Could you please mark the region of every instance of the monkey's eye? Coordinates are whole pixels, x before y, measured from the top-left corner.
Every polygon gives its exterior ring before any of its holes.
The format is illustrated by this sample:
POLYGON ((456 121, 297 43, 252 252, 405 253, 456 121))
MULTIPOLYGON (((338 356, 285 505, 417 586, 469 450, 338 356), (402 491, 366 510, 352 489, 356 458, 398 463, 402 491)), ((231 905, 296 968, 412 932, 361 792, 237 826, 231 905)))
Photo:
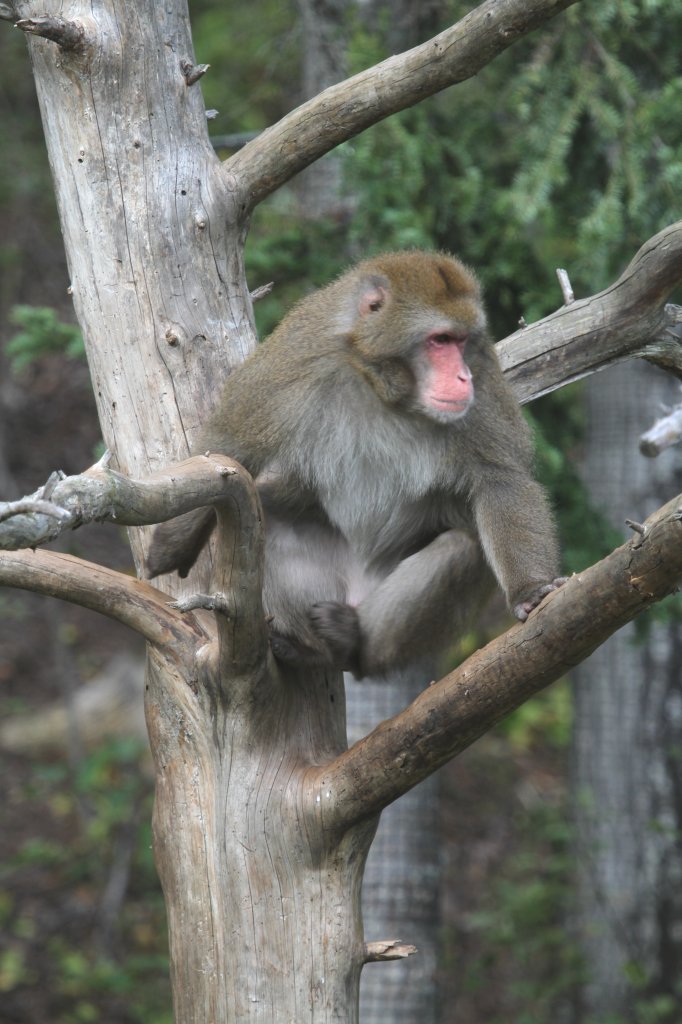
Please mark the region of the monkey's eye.
POLYGON ((453 344, 463 346, 467 342, 467 334, 456 335, 450 332, 437 332, 429 335, 427 339, 428 343, 438 346, 450 345, 453 344))

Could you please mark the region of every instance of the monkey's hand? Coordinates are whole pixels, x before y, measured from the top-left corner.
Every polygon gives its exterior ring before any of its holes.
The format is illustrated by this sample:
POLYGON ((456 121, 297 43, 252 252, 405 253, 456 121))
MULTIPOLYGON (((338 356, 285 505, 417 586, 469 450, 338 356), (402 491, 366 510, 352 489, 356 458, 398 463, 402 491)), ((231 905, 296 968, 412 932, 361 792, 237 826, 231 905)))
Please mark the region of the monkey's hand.
POLYGON ((518 620, 522 621, 526 621, 530 613, 540 604, 544 597, 561 587, 566 581, 568 577, 557 577, 550 583, 539 586, 532 591, 521 601, 513 607, 513 613, 518 620))

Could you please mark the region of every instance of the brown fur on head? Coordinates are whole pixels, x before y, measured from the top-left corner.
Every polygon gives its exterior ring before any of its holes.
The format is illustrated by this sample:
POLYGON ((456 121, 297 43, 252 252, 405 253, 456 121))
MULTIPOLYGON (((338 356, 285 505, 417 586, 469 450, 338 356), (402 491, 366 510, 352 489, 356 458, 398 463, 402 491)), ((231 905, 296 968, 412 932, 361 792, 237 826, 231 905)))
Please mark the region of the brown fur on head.
POLYGON ((477 279, 461 262, 445 254, 410 251, 385 254, 359 264, 355 269, 354 309, 349 311, 348 327, 352 344, 368 359, 403 355, 441 319, 444 327, 448 326, 455 335, 464 336, 485 331, 486 324, 481 302, 480 288, 477 279))

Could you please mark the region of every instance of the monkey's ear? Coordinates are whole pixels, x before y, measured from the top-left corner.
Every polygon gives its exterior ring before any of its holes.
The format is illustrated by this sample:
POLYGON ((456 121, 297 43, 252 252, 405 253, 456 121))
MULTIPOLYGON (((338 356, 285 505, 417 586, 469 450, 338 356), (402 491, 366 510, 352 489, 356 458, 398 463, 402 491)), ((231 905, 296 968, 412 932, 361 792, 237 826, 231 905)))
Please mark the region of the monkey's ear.
POLYGON ((389 296, 390 285, 387 278, 380 275, 368 275, 361 280, 357 307, 360 317, 372 313, 377 312, 383 308, 389 296))
POLYGON ((350 333, 361 319, 384 308, 390 296, 390 285, 388 280, 384 275, 363 273, 353 279, 345 281, 345 288, 339 295, 340 300, 336 320, 338 330, 344 334, 350 333))

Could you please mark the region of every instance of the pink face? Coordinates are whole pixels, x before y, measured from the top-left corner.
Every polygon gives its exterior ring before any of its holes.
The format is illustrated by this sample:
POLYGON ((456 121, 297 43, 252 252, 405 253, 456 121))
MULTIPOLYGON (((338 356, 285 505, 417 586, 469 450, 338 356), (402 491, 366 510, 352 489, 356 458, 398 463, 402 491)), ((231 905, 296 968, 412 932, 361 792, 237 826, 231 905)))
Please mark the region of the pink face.
POLYGON ((464 351, 467 341, 466 335, 456 335, 448 330, 434 330, 427 337, 424 343, 427 368, 421 391, 421 402, 426 412, 436 419, 446 422, 458 419, 466 413, 474 400, 474 390, 471 372, 464 359, 464 351))

